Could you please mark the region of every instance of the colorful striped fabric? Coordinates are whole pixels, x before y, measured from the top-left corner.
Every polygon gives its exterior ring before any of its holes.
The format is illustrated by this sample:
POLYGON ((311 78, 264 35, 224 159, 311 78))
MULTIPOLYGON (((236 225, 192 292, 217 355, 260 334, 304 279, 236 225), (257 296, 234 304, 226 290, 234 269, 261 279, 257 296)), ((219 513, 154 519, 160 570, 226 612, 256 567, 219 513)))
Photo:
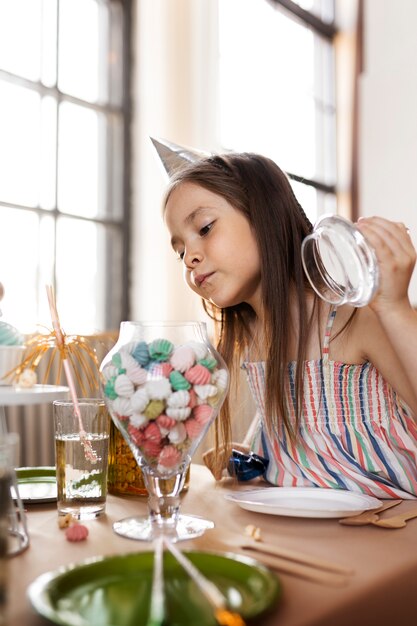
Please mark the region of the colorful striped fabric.
MULTIPOLYGON (((322 359, 305 362, 303 407, 298 437, 295 443, 289 440, 283 427, 279 426, 273 440, 269 439, 263 426, 264 412, 265 364, 245 362, 242 367, 246 372, 250 388, 261 418, 252 446, 253 452, 270 459, 266 476, 268 482, 281 486, 334 488, 360 492, 380 498, 412 498, 417 496, 417 424, 409 409, 370 361, 358 366, 329 360, 329 342, 336 309, 331 309, 324 342, 322 359)), ((289 372, 286 399, 290 417, 295 418, 295 363, 291 362, 288 367, 289 372)))

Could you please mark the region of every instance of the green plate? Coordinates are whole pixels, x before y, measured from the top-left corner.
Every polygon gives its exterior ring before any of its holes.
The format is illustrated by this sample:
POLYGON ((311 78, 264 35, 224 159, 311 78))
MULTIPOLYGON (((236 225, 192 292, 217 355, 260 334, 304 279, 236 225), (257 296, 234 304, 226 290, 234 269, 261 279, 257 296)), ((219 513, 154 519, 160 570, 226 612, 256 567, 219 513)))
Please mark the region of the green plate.
POLYGON ((54 502, 57 500, 57 495, 56 472, 55 467, 24 467, 16 469, 16 474, 20 498, 24 503, 29 504, 33 503, 54 502))
MULTIPOLYGON (((109 557, 98 557, 42 575, 29 586, 28 593, 31 603, 38 613, 55 623, 64 626, 137 626, 146 624, 149 612, 152 582, 153 552, 143 552, 109 557)), ((250 558, 239 555, 186 551, 188 557, 205 576, 214 582, 227 598, 231 610, 239 612, 246 621, 258 617, 276 605, 281 595, 281 586, 277 577, 266 568, 250 558)), ((164 552, 165 605, 169 626, 216 626, 211 607, 194 583, 170 553, 164 552)))

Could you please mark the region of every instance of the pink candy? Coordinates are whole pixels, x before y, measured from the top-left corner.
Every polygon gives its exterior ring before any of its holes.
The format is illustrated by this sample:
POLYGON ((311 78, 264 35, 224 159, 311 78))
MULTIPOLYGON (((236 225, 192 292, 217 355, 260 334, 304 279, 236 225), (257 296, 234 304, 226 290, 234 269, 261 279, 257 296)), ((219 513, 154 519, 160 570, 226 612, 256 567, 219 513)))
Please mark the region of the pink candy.
POLYGON ((160 454, 158 460, 160 465, 164 467, 169 468, 173 467, 177 465, 181 459, 181 454, 179 450, 175 446, 171 445, 166 445, 163 449, 160 454))
POLYGON ((185 426, 187 434, 190 439, 194 439, 198 437, 201 433, 204 428, 204 424, 202 424, 195 419, 194 418, 190 418, 185 422, 185 426))
POLYGON ((192 384, 199 385, 203 385, 208 384, 211 380, 211 373, 205 366, 198 364, 189 369, 185 372, 184 376, 188 382, 192 384))
POLYGON ((213 413, 213 409, 211 406, 204 404, 195 407, 193 411, 193 415, 196 420, 201 424, 205 424, 211 420, 213 413))
POLYGON ((88 528, 82 524, 74 523, 68 527, 65 531, 66 539, 71 542, 75 542, 82 541, 86 539, 89 533, 88 528))

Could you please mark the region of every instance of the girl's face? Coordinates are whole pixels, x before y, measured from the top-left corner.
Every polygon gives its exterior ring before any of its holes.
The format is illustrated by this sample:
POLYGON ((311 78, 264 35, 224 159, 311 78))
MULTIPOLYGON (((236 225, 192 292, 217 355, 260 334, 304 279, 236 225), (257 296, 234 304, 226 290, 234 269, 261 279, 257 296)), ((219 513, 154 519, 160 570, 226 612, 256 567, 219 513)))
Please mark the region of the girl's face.
POLYGON ((165 220, 171 236, 172 247, 183 263, 185 280, 192 290, 200 296, 221 308, 232 306, 244 302, 248 303, 258 312, 261 300, 260 259, 257 244, 249 223, 245 216, 221 196, 209 191, 195 183, 185 182, 176 187, 169 196, 165 211, 165 220))

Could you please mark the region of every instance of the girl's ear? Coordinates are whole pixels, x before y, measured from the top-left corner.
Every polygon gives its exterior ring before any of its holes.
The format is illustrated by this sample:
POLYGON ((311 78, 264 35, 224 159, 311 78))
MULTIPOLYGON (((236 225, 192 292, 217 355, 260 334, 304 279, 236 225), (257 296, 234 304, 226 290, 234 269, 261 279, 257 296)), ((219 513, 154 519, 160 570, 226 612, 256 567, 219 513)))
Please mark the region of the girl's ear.
POLYGON ((186 147, 161 139, 156 139, 150 136, 150 138, 164 168, 165 174, 170 178, 178 171, 186 166, 203 158, 210 156, 210 154, 205 152, 186 147))

